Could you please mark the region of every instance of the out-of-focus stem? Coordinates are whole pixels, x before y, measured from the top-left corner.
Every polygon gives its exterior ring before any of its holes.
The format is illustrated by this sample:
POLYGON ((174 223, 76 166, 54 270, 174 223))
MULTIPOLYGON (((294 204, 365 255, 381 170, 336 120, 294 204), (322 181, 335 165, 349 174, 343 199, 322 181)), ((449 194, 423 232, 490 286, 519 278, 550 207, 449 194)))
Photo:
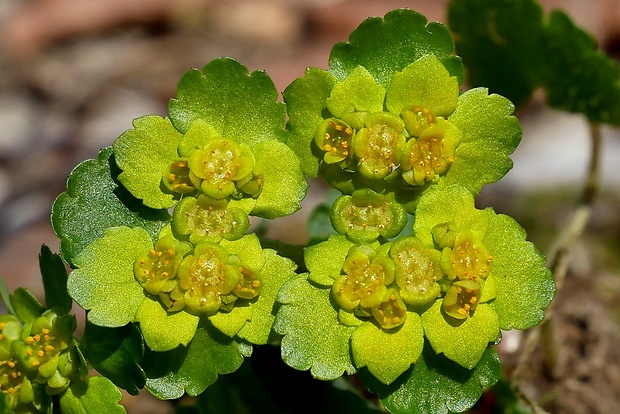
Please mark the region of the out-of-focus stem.
MULTIPOLYGON (((547 265, 553 274, 556 285, 556 298, 564 283, 570 265, 570 250, 576 241, 583 233, 590 219, 593 204, 599 191, 599 169, 602 143, 600 124, 589 122, 590 129, 591 151, 589 166, 583 191, 579 202, 568 224, 557 237, 548 255, 547 265)), ((531 331, 524 345, 521 356, 512 376, 512 380, 515 386, 519 389, 519 382, 524 378, 528 363, 537 346, 541 343, 544 358, 545 370, 552 376, 556 378, 562 375, 559 371, 560 349, 557 343, 553 321, 554 307, 552 302, 545 312, 545 320, 538 326, 531 331)), ((539 407, 519 390, 522 399, 536 411, 539 407)))

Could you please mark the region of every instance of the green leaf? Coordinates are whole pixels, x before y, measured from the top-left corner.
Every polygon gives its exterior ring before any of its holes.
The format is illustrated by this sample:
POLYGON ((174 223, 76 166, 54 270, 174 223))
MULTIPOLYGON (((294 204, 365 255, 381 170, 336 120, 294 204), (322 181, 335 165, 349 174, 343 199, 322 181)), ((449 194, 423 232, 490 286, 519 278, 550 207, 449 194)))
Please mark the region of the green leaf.
POLYGON ((454 222, 457 227, 467 229, 483 236, 487 231, 489 216, 485 211, 476 209, 474 203, 474 196, 465 188, 458 185, 454 185, 448 187, 436 188, 432 191, 429 191, 421 198, 416 210, 414 225, 414 230, 415 236, 426 242, 429 245, 433 245, 433 239, 430 232, 433 227, 439 224, 454 222), (442 208, 437 208, 437 206, 442 206, 442 208))
POLYGON ((313 144, 315 131, 324 119, 322 114, 327 110, 326 103, 336 82, 336 78, 327 71, 316 68, 307 68, 304 77, 295 80, 283 91, 283 97, 287 107, 289 117, 287 128, 291 133, 286 143, 300 159, 303 173, 315 179, 319 172, 319 161, 323 156, 318 148, 313 144))
POLYGON ((42 315, 45 310, 44 306, 25 288, 20 287, 15 290, 13 294, 10 295, 10 301, 15 312, 15 316, 25 324, 33 321, 37 318, 42 315))
MULTIPOLYGON (((526 238, 525 231, 510 217, 496 214, 492 209, 479 210, 475 208, 473 196, 461 186, 453 186, 442 189, 438 188, 425 194, 419 201, 414 228, 417 237, 433 242, 429 230, 438 224, 453 222, 458 229, 466 229, 474 233, 489 251, 492 259, 488 280, 492 280, 497 296, 488 305, 493 315, 485 310, 484 314, 490 319, 483 325, 481 307, 477 308, 471 320, 478 319, 473 330, 483 330, 487 333, 480 333, 480 343, 475 344, 478 352, 484 341, 494 341, 493 331, 497 337, 496 327, 491 322, 499 324, 500 329, 527 329, 539 323, 543 317, 543 309, 547 307, 553 297, 555 289, 551 273, 544 265, 544 258, 526 238), (442 208, 436 209, 439 204, 442 208)), ((432 314, 422 316, 426 335, 437 352, 441 352, 449 346, 447 337, 439 344, 442 338, 432 339, 431 327, 438 330, 437 335, 449 335, 452 330, 457 335, 463 335, 469 320, 461 325, 462 331, 439 322, 447 317, 441 315, 440 305, 436 302, 432 314)), ((455 344, 454 360, 468 367, 475 363, 475 352, 468 356, 455 349, 459 346, 455 344)), ((446 356, 452 358, 447 352, 446 356)))
POLYGON ((10 299, 10 292, 8 286, 3 278, 0 278, 0 299, 1 299, 5 309, 6 309, 8 313, 14 316, 17 316, 10 299))
POLYGON ((421 320, 417 313, 408 312, 406 321, 402 327, 386 332, 374 323, 366 321, 354 330, 351 339, 351 346, 353 359, 357 368, 367 366, 369 371, 380 381, 385 384, 389 384, 393 382, 420 358, 424 344, 424 334, 421 320))
POLYGON ((526 241, 526 233, 513 218, 505 215, 499 215, 489 212, 489 226, 484 241, 489 246, 493 246, 498 253, 494 255, 492 274, 496 278, 497 296, 491 305, 498 315, 500 328, 504 330, 513 329, 528 329, 540 323, 544 316, 543 310, 549 305, 555 293, 555 284, 550 270, 545 267, 545 258, 535 247, 531 242, 526 241))
POLYGON ((325 204, 320 204, 313 210, 308 219, 308 246, 311 246, 327 240, 331 236, 337 234, 332 225, 330 215, 331 207, 325 204))
POLYGON ((295 276, 296 264, 289 259, 277 255, 275 251, 271 250, 264 250, 266 262, 260 273, 262 282, 262 289, 257 301, 251 305, 253 309, 251 320, 245 324, 238 334, 239 337, 253 344, 261 345, 267 343, 269 339, 272 327, 275 321, 275 316, 274 307, 279 290, 287 281, 295 276))
POLYGON ((344 114, 354 112, 369 112, 371 113, 383 111, 383 105, 385 98, 385 88, 378 84, 373 77, 364 67, 358 66, 342 81, 337 83, 332 90, 329 97, 326 101, 327 108, 334 117, 341 118, 344 114))
POLYGON ((543 85, 547 91, 547 100, 550 106, 571 112, 583 113, 591 121, 616 125, 620 125, 620 66, 617 61, 598 49, 595 38, 589 33, 576 26, 564 12, 557 10, 552 12, 544 28, 543 39, 545 62, 542 78, 543 85))
POLYGON ((448 116, 454 111, 460 93, 458 79, 450 75, 435 55, 425 55, 404 68, 402 72, 395 73, 391 81, 386 98, 386 106, 389 111, 395 114, 400 114, 404 107, 418 106, 429 109, 434 116, 448 116))
POLYGON ((254 173, 263 177, 263 187, 256 201, 256 205, 252 211, 252 215, 271 219, 288 215, 293 213, 301 208, 300 203, 305 196, 308 186, 300 166, 299 160, 293 151, 283 143, 276 141, 269 141, 256 144, 252 150, 256 161, 254 173))
POLYGON ((317 381, 305 372, 292 370, 281 361, 278 347, 259 347, 251 360, 246 360, 236 372, 221 377, 199 397, 197 402, 202 414, 239 413, 259 413, 282 414, 307 413, 336 414, 348 413, 369 414, 382 412, 373 403, 368 401, 361 393, 360 387, 344 378, 340 378, 333 381, 317 381))
POLYGON ((379 382, 365 370, 361 370, 359 374, 364 384, 372 392, 376 392, 387 409, 393 414, 444 414, 456 412, 464 412, 473 406, 482 394, 483 390, 493 385, 500 378, 500 362, 496 350, 490 347, 486 349, 478 365, 472 370, 466 369, 440 355, 435 354, 429 345, 425 344, 421 359, 406 373, 394 383, 387 386, 379 382))
POLYGON ((170 313, 164 308, 159 300, 146 297, 142 302, 138 308, 135 315, 135 321, 140 323, 140 328, 144 337, 145 342, 150 349, 157 352, 162 352, 172 350, 180 345, 187 346, 194 336, 200 318, 185 311, 181 311, 174 313, 170 313))
POLYGON ((186 391, 189 396, 196 396, 202 393, 207 387, 215 382, 219 374, 231 373, 238 369, 243 361, 243 357, 238 343, 218 331, 208 321, 203 320, 199 325, 195 335, 188 347, 179 347, 174 350, 163 353, 155 352, 150 352, 146 355, 142 365, 147 375, 147 388, 156 397, 162 399, 176 399, 181 397, 186 391))
POLYGON ((284 285, 280 291, 278 300, 282 305, 277 312, 274 330, 283 336, 281 343, 282 359, 288 365, 299 370, 309 370, 316 379, 328 380, 340 377, 345 372, 352 375, 356 370, 350 357, 349 343, 352 332, 354 328, 342 325, 338 322, 338 313, 331 303, 330 296, 330 289, 318 288, 309 283, 306 274, 296 276, 284 285))
POLYGON ((124 389, 131 395, 137 395, 140 389, 144 387, 146 382, 146 376, 139 364, 144 356, 144 346, 141 333, 136 324, 131 324, 118 328, 106 328, 97 326, 87 322, 85 326, 84 335, 80 343, 80 347, 89 363, 100 373, 110 380, 116 385, 124 389))
POLYGON ((59 315, 64 315, 70 313, 72 306, 72 300, 67 291, 67 272, 64 263, 59 255, 53 254, 47 246, 42 245, 39 257, 39 263, 44 287, 46 308, 51 308, 56 307, 56 310, 59 315))
POLYGON ((69 387, 60 397, 60 408, 63 413, 80 414, 91 414, 95 413, 118 414, 126 413, 125 409, 119 403, 122 397, 121 393, 110 380, 104 377, 91 377, 84 381, 72 381, 69 387))
POLYGON ((326 241, 313 246, 309 247, 304 250, 304 258, 307 268, 310 273, 308 279, 323 286, 331 287, 333 283, 335 276, 339 275, 341 269, 349 250, 354 244, 343 235, 333 235, 326 241))
POLYGON ((70 265, 74 266, 74 259, 86 246, 103 235, 105 229, 118 226, 143 227, 153 239, 171 218, 166 210, 155 210, 145 207, 117 182, 116 178, 120 172, 115 163, 111 148, 105 148, 100 152, 97 160, 88 160, 77 166, 70 175, 67 184, 67 191, 61 194, 53 203, 51 220, 55 232, 61 240, 60 248, 63 259, 70 265))
POLYGON ((462 139, 455 152, 455 160, 444 179, 446 184, 461 184, 468 188, 472 193, 477 194, 485 184, 492 183, 503 177, 512 167, 512 160, 508 157, 514 150, 520 142, 522 133, 518 119, 511 115, 514 109, 511 102, 499 95, 489 95, 486 89, 478 88, 467 91, 459 97, 456 109, 448 119, 455 126, 462 132, 462 139))
POLYGON ((540 84, 540 69, 550 57, 543 53, 542 43, 543 21, 543 14, 540 4, 534 0, 451 0, 448 9, 448 19, 450 28, 454 34, 458 56, 462 57, 464 65, 468 68, 469 82, 472 87, 484 86, 489 88, 491 92, 506 96, 518 106, 528 102, 535 88, 540 84))
POLYGON ((133 321, 136 312, 145 297, 142 287, 134 277, 134 261, 139 255, 153 247, 151 236, 142 228, 131 229, 126 227, 113 227, 106 230, 102 238, 96 240, 82 251, 75 259, 76 268, 69 276, 67 286, 68 291, 72 298, 83 308, 89 311, 88 320, 96 325, 107 327, 119 327, 133 321))
POLYGON ((422 15, 414 11, 405 9, 399 9, 388 13, 382 18, 370 18, 366 20, 355 30, 351 34, 348 42, 340 42, 333 47, 329 61, 331 71, 338 79, 342 80, 358 66, 362 66, 371 73, 381 86, 387 89, 393 75, 424 55, 432 53, 436 55, 448 70, 452 76, 457 76, 460 85, 463 80, 463 71, 460 58, 453 56, 454 44, 451 35, 445 26, 436 22, 427 23, 427 19, 422 15))
POLYGON ((169 119, 152 115, 138 118, 133 121, 133 129, 125 131, 114 143, 114 152, 116 161, 122 172, 117 178, 133 196, 141 200, 146 206, 157 209, 169 208, 175 205, 180 195, 169 192, 162 183, 162 176, 171 163, 175 162, 179 157, 177 150, 179 143, 183 137, 172 125, 169 119))
POLYGON ((181 78, 177 88, 177 98, 170 101, 169 108, 170 118, 174 126, 184 134, 195 119, 203 119, 224 137, 233 139, 238 143, 245 143, 251 147, 260 142, 279 138, 285 127, 285 106, 277 101, 278 93, 272 81, 264 71, 257 71, 250 74, 245 66, 230 58, 220 58, 210 62, 200 71, 195 69, 188 72, 181 78))
POLYGON ((490 342, 495 342, 500 334, 497 314, 489 304, 480 304, 472 316, 464 320, 458 320, 446 316, 442 309, 441 300, 437 300, 434 305, 421 315, 425 335, 436 353, 442 353, 449 359, 468 369, 474 368, 478 363, 490 342))

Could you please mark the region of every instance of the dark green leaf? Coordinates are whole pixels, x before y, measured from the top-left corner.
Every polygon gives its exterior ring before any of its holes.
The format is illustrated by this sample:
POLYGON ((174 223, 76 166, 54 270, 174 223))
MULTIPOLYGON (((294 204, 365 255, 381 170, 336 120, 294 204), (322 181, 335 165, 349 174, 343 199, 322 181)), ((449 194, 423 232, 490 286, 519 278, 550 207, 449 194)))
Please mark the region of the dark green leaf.
POLYGON ((349 343, 351 335, 354 328, 340 324, 337 312, 330 300, 331 288, 319 288, 312 285, 305 274, 293 278, 283 286, 279 293, 278 300, 282 305, 278 311, 273 329, 278 333, 285 336, 281 340, 282 358, 285 363, 294 368, 302 371, 310 369, 311 373, 315 378, 326 380, 338 378, 346 372, 352 375, 356 370, 351 359, 349 343))
POLYGON ((28 323, 31 322, 38 317, 45 311, 45 307, 26 289, 20 287, 15 290, 13 294, 10 295, 10 300, 14 309, 16 317, 24 323, 28 323))
POLYGON ((82 351, 90 363, 96 370, 109 379, 116 385, 126 390, 133 395, 138 394, 139 389, 144 388, 146 381, 146 376, 139 364, 144 356, 144 346, 138 325, 131 324, 118 328, 106 328, 97 326, 87 322, 85 328, 83 339, 80 344, 82 351))
POLYGON ((6 283, 3 278, 0 278, 0 298, 2 301, 4 305, 4 307, 8 313, 14 316, 17 316, 14 309, 10 299, 10 292, 8 287, 6 283))
POLYGON ((542 79, 547 92, 547 98, 549 105, 567 111, 581 113, 594 122, 606 123, 614 125, 620 125, 620 65, 613 59, 597 48, 596 42, 592 35, 575 25, 565 13, 556 10, 552 12, 544 31, 544 42, 545 68, 542 79))
POLYGON ((436 55, 446 67, 452 76, 457 76, 460 85, 463 80, 463 71, 460 58, 453 56, 454 44, 451 35, 445 26, 436 22, 427 23, 427 19, 422 15, 412 10, 401 9, 388 12, 384 18, 370 18, 363 22, 349 37, 349 42, 341 42, 336 44, 332 50, 329 61, 331 72, 341 81, 358 66, 362 66, 369 71, 384 88, 388 88, 393 75, 424 55, 431 53, 436 55))
POLYGON ((169 105, 170 118, 174 126, 184 134, 195 119, 202 119, 224 137, 233 139, 238 143, 244 143, 251 146, 259 142, 280 138, 285 126, 285 106, 277 101, 278 93, 272 81, 264 71, 257 71, 250 74, 245 66, 230 58, 220 58, 210 62, 200 71, 195 69, 186 73, 179 82, 177 89, 177 98, 172 100, 169 105))
POLYGON ((239 413, 302 414, 320 413, 325 414, 343 414, 348 413, 367 414, 380 412, 377 406, 372 405, 344 377, 333 381, 316 381, 306 372, 294 371, 281 362, 278 347, 259 347, 251 360, 246 360, 237 372, 221 377, 199 397, 200 414, 239 413))
POLYGON ((67 291, 67 272, 64 263, 59 255, 53 254, 47 246, 43 245, 39 257, 39 262, 45 293, 45 304, 48 309, 54 307, 59 315, 64 315, 70 313, 72 306, 72 300, 67 291))
POLYGON ((378 393, 385 407, 393 414, 446 414, 452 412, 462 412, 472 407, 482 394, 483 390, 493 385, 500 378, 500 364, 497 351, 489 346, 485 352, 479 364, 472 370, 468 370, 449 360, 442 355, 436 355, 427 342, 420 360, 394 383, 387 386, 379 382, 366 370, 360 370, 359 374, 365 386, 372 392, 378 393))
POLYGON ((525 104, 539 83, 540 69, 546 57, 541 47, 542 23, 543 12, 539 4, 534 0, 452 0, 449 5, 448 12, 449 27, 454 33, 457 52, 462 58, 464 64, 469 71, 469 82, 472 87, 484 86, 489 88, 491 92, 505 96, 518 105, 525 104))
POLYGON ((185 392, 192 397, 201 394, 207 387, 215 382, 219 374, 225 374, 235 371, 241 364, 243 360, 239 344, 216 329, 207 321, 203 320, 199 326, 194 337, 188 347, 180 346, 172 351, 162 352, 147 352, 142 364, 147 376, 146 388, 159 399, 173 399, 180 398, 185 392))
POLYGON ((96 413, 117 414, 122 414, 126 413, 125 409, 119 403, 121 399, 122 395, 110 380, 104 377, 91 377, 84 381, 72 381, 68 389, 64 392, 60 398, 60 406, 62 413, 79 414, 92 414, 96 413))
POLYGON ((100 152, 97 160, 88 160, 77 166, 70 175, 67 184, 67 190, 56 199, 52 208, 52 224, 55 232, 61 240, 61 255, 69 265, 73 265, 74 258, 90 243, 103 235, 105 229, 116 226, 143 227, 154 239, 170 218, 166 210, 154 210, 146 207, 123 187, 119 185, 116 178, 120 172, 115 163, 111 148, 105 148, 100 152))

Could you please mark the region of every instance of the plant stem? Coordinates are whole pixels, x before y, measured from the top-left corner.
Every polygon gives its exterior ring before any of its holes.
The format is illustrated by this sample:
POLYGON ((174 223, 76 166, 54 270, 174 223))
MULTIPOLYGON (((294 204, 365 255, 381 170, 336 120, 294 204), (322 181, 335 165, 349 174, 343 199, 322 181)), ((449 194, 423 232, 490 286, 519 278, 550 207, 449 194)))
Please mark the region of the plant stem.
MULTIPOLYGON (((579 202, 574 211, 570 221, 563 231, 558 235, 549 252, 547 265, 553 274, 556 285, 556 298, 564 283, 570 265, 570 250, 579 237, 583 234, 590 218, 594 202, 599 191, 599 179, 600 159, 602 151, 601 129, 599 124, 589 122, 590 133, 591 151, 589 166, 583 191, 579 202)), ((554 301, 545 311, 545 320, 530 332, 523 346, 522 354, 512 375, 512 380, 518 391, 521 398, 536 411, 541 408, 522 392, 518 384, 523 378, 530 359, 540 342, 544 358, 545 370, 554 378, 561 376, 559 365, 560 355, 553 318, 554 312, 554 301)))

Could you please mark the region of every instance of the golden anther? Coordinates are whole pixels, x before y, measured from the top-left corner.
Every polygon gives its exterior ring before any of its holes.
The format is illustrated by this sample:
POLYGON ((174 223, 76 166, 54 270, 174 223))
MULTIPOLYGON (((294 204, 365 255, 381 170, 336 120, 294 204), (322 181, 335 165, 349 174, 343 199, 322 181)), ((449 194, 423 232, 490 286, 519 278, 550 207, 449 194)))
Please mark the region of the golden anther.
POLYGON ((25 343, 29 345, 33 344, 35 341, 33 337, 32 336, 28 336, 25 340, 25 343))
POLYGON ((348 127, 345 129, 345 133, 349 135, 351 135, 353 131, 352 130, 352 129, 348 127))
POLYGON ((170 181, 174 181, 176 179, 176 175, 174 173, 170 173, 168 176, 168 180, 170 181))
POLYGON ((150 248, 149 251, 149 255, 153 255, 152 256, 156 255, 156 251, 152 248, 150 248))
POLYGON ((260 284, 261 284, 259 280, 254 280, 254 282, 253 280, 251 284, 252 286, 252 287, 256 288, 260 286, 260 284))
POLYGON ((44 340, 48 341, 50 338, 50 336, 48 335, 44 335, 44 340))
POLYGON ((468 312, 463 308, 459 308, 457 311, 459 314, 464 316, 468 314, 468 312))
POLYGON ((15 363, 12 361, 7 361, 7 365, 11 368, 14 368, 15 367, 15 363))
POLYGON ((44 347, 45 351, 45 352, 50 353, 55 349, 54 346, 50 345, 47 345, 44 347))
POLYGON ((43 357, 45 354, 43 350, 39 350, 38 352, 37 350, 37 354, 39 357, 43 357))
POLYGON ((30 349, 28 349, 25 351, 26 355, 31 356, 32 354, 32 350, 30 349))
POLYGON ((30 364, 32 367, 36 367, 40 365, 40 361, 35 359, 36 360, 32 360, 30 364))
POLYGON ((472 296, 470 299, 470 303, 473 304, 475 304, 477 301, 478 300, 476 296, 472 296))
POLYGON ((37 342, 40 341, 41 337, 41 336, 37 334, 37 335, 34 336, 34 340, 37 342))

